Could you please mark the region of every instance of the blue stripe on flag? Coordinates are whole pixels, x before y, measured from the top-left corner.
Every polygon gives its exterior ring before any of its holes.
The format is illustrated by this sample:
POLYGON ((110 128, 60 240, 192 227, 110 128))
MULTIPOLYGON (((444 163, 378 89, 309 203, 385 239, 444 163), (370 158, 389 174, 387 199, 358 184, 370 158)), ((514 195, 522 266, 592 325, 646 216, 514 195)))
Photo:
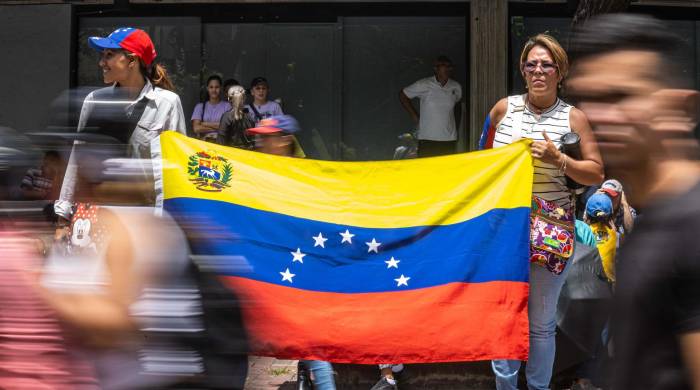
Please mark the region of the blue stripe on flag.
POLYGON ((224 275, 239 276, 280 285, 315 291, 346 293, 376 292, 423 288, 455 282, 474 283, 494 281, 528 282, 529 220, 529 208, 493 209, 478 217, 458 224, 402 228, 368 228, 339 225, 283 215, 224 202, 190 198, 166 199, 165 207, 189 232, 205 239, 193 241, 195 254, 206 255, 244 257, 253 272, 243 270, 238 262, 222 266, 219 271, 224 275), (300 252, 296 259, 292 252, 300 252))

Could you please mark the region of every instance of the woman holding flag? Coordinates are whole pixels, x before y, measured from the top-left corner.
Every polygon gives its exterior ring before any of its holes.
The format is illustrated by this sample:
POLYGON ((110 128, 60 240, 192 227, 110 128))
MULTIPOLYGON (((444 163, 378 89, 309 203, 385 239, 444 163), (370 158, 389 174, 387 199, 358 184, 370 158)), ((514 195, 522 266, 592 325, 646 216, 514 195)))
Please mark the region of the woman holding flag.
MULTIPOLYGON (((528 91, 524 94, 511 96, 501 99, 492 109, 486 120, 479 145, 481 149, 504 146, 523 138, 532 139, 531 152, 534 159, 533 206, 533 217, 542 212, 546 215, 561 215, 557 225, 566 227, 558 232, 558 240, 568 244, 554 249, 541 244, 552 243, 547 238, 531 240, 530 288, 528 309, 529 319, 530 349, 526 372, 529 389, 549 389, 555 353, 555 317, 557 301, 566 275, 566 261, 573 253, 574 213, 573 194, 566 185, 567 177, 583 185, 594 185, 603 181, 603 165, 589 124, 583 112, 564 102, 557 96, 569 67, 567 54, 556 39, 546 34, 538 34, 525 44, 520 57, 520 70, 528 91), (561 152, 562 137, 573 131, 580 139, 581 159, 575 159, 561 152)), ((508 360, 493 360, 492 364, 498 390, 516 389, 520 361, 508 360)), ((553 230, 539 219, 540 225, 533 224, 533 237, 545 236, 553 230)))

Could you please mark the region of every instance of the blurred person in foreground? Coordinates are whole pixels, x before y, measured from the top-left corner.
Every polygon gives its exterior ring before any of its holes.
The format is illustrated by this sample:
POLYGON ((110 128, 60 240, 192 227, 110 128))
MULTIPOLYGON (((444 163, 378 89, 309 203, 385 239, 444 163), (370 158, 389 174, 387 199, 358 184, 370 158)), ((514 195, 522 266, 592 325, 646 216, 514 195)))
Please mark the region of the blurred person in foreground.
MULTIPOLYGON (((544 239, 553 242, 566 242, 565 247, 559 246, 560 254, 537 247, 531 242, 528 315, 530 344, 526 370, 527 384, 530 389, 549 389, 555 355, 556 309, 559 296, 566 277, 567 261, 573 259, 574 233, 574 195, 566 184, 566 176, 583 185, 599 184, 603 178, 603 169, 600 156, 587 119, 581 111, 560 99, 558 93, 561 83, 567 75, 569 66, 567 54, 556 39, 546 34, 540 34, 527 41, 520 55, 520 70, 527 87, 527 93, 503 98, 493 107, 486 120, 480 143, 482 149, 508 145, 522 138, 532 139, 531 152, 534 162, 532 214, 541 213, 533 220, 531 236, 555 234, 544 239), (560 151, 561 137, 573 131, 580 137, 581 160, 575 160, 560 151), (558 220, 548 224, 547 218, 558 220), (536 219, 546 223, 535 224, 536 219)), ((496 386, 498 390, 517 389, 518 372, 522 362, 515 360, 492 360, 492 368, 496 377, 496 386)))
POLYGON ((663 23, 649 16, 622 14, 610 14, 590 20, 575 34, 572 44, 576 62, 567 86, 590 121, 609 174, 623 181, 629 190, 630 202, 643 208, 644 212, 637 221, 633 233, 626 239, 617 262, 615 305, 612 324, 614 364, 612 369, 614 389, 700 389, 700 239, 700 169, 698 163, 698 142, 693 137, 697 98, 696 91, 673 89, 681 73, 671 56, 681 42, 663 23))
POLYGON ((0 252, 2 256, 0 263, 0 339, 0 388, 9 390, 32 389, 99 389, 90 361, 74 354, 62 331, 59 320, 51 308, 42 301, 41 296, 37 291, 35 273, 41 266, 43 259, 41 251, 37 249, 36 240, 28 237, 25 232, 3 227, 0 230, 0 252))
POLYGON ((72 350, 93 364, 101 389, 126 389, 167 387, 203 374, 201 358, 193 348, 181 342, 202 329, 196 294, 184 292, 196 290, 186 274, 189 253, 184 235, 169 216, 156 217, 149 201, 148 189, 153 187, 152 179, 142 173, 149 170, 150 159, 107 159, 94 145, 82 144, 74 150, 79 174, 76 190, 76 208, 69 226, 69 235, 62 248, 56 248, 46 262, 39 289, 40 295, 63 322, 66 337, 73 342, 72 350))
MULTIPOLYGON (((125 157, 140 158, 150 158, 150 142, 163 131, 171 129, 186 134, 186 123, 179 96, 173 92, 174 87, 164 67, 155 62, 156 51, 150 37, 145 31, 129 27, 116 28, 108 37, 88 37, 88 45, 99 52, 100 58, 98 64, 102 71, 104 83, 111 86, 94 91, 86 97, 81 110, 77 131, 102 136, 116 140, 125 157)), ((55 202, 55 211, 59 218, 57 236, 64 236, 73 211, 73 200, 78 175, 74 149, 72 150, 64 178, 59 200, 55 202)), ((75 141, 74 146, 79 145, 81 141, 75 141)))
MULTIPOLYGON (((255 150, 264 153, 290 157, 297 157, 300 152, 300 147, 293 135, 300 130, 299 124, 292 116, 286 115, 276 115, 261 120, 256 127, 248 129, 246 132, 254 138, 255 150)), ((313 388, 317 390, 336 390, 332 366, 329 362, 313 360, 304 360, 300 362, 299 369, 302 370, 308 369, 311 374, 311 380, 313 384, 313 388)), ((298 380, 303 381, 305 379, 303 375, 299 375, 298 380)), ((307 383, 306 386, 311 385, 307 383)))
POLYGON ((63 160, 58 152, 51 150, 44 153, 41 166, 38 168, 30 168, 23 178, 20 187, 23 199, 28 200, 49 200, 56 199, 63 177, 64 165, 63 160))

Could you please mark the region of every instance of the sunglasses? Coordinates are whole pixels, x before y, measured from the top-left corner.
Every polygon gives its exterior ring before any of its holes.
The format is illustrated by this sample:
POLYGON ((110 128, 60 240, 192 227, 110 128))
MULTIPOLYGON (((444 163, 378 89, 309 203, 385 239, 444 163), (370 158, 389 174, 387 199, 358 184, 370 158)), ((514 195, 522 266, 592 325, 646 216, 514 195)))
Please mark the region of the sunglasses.
POLYGON ((534 73, 539 65, 544 74, 552 74, 557 71, 558 67, 556 64, 549 62, 539 62, 529 61, 522 64, 522 70, 527 73, 534 73))

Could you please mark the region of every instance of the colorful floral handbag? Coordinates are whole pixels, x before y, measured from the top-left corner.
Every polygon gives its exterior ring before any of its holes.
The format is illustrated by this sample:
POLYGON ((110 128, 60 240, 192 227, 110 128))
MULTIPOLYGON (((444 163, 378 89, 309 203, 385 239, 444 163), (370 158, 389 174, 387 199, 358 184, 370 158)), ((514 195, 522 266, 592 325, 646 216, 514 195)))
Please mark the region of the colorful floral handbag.
POLYGON ((530 261, 545 267, 551 272, 558 275, 562 273, 568 260, 573 254, 575 237, 574 230, 575 225, 573 207, 567 210, 553 202, 548 201, 533 195, 531 208, 530 261))

